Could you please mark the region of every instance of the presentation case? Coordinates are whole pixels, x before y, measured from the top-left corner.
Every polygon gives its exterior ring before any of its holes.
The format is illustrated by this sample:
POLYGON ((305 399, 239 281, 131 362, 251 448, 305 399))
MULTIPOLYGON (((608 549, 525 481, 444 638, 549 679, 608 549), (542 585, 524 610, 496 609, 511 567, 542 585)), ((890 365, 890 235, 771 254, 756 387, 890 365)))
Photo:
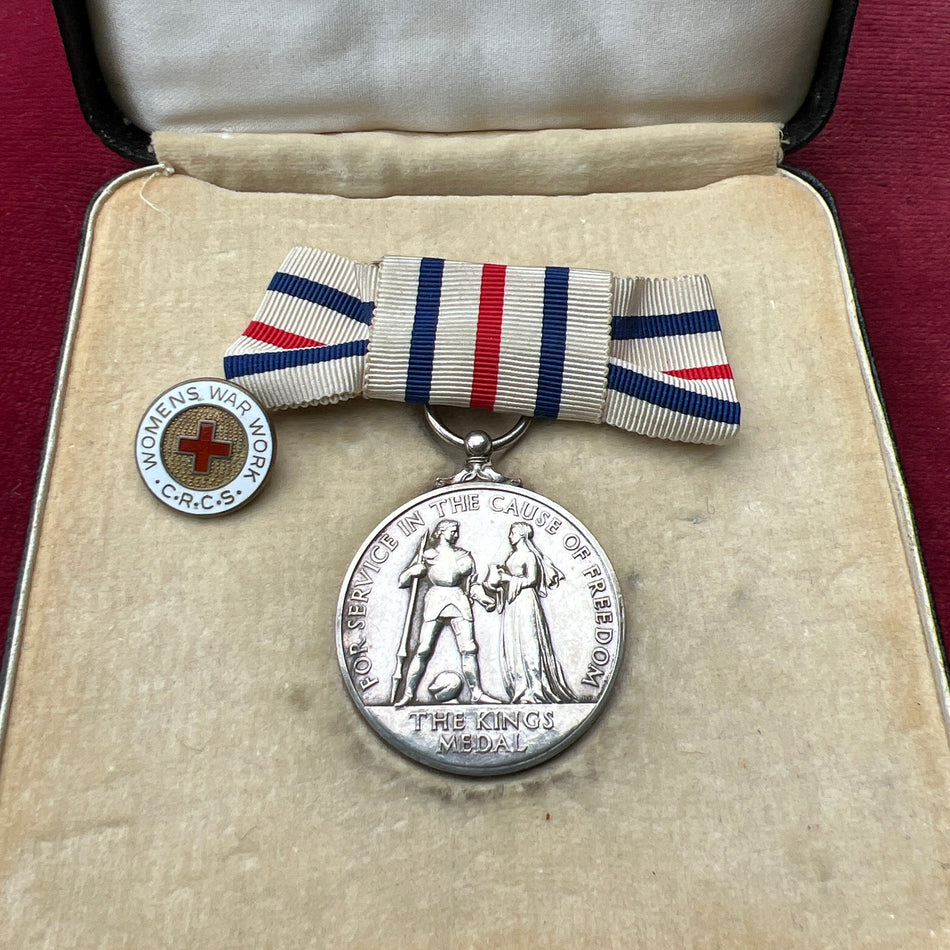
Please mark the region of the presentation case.
POLYGON ((818 132, 833 104, 855 5, 707 4, 566 6, 551 23, 539 5, 455 19, 422 2, 394 17, 379 8, 283 5, 266 20, 199 4, 151 13, 145 3, 58 4, 79 97, 101 137, 144 167, 105 186, 90 211, 4 684, 0 781, 0 932, 9 946, 597 946, 913 946, 947 934, 947 679, 906 499, 875 383, 835 216, 821 186, 794 171, 783 156, 818 132), (427 771, 382 744, 355 711, 340 679, 333 631, 339 585, 362 540, 390 512, 459 465, 425 430, 418 407, 361 401, 275 414, 278 466, 260 499, 224 519, 188 519, 160 506, 142 486, 132 456, 138 418, 156 395, 185 378, 220 374, 223 349, 242 332, 288 248, 312 244, 366 262, 388 254, 600 268, 622 274, 709 273, 744 412, 740 436, 725 447, 673 444, 579 423, 537 422, 502 467, 581 517, 613 560, 627 605, 627 648, 609 708, 591 732, 562 756, 517 776, 472 780, 427 771), (618 42, 632 65, 605 72, 618 42))

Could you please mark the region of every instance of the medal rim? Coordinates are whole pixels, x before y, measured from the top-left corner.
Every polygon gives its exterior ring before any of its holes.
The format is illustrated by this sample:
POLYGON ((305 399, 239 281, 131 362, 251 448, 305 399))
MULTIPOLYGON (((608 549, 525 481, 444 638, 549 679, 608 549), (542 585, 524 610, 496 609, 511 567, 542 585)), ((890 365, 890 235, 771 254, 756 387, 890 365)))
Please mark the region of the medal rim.
POLYGON ((602 715, 612 696, 620 668, 624 662, 626 641, 626 613, 622 590, 612 563, 596 537, 582 520, 548 497, 510 482, 498 483, 483 481, 471 481, 442 486, 416 496, 394 510, 372 529, 349 564, 341 586, 335 619, 334 635, 341 676, 350 698, 362 717, 386 746, 403 756, 435 772, 469 778, 490 778, 514 774, 542 764, 557 756, 583 737, 602 715), (343 646, 342 625, 348 588, 359 564, 384 528, 412 508, 429 499, 470 489, 506 490, 540 502, 580 526, 600 557, 617 597, 617 649, 611 677, 588 715, 571 731, 558 741, 529 757, 514 763, 468 768, 461 764, 437 762, 406 744, 399 744, 370 714, 359 696, 348 672, 343 646))
MULTIPOLYGON (((219 517, 233 513, 255 499, 268 481, 272 471, 277 449, 276 432, 269 414, 256 396, 244 387, 230 380, 217 377, 196 377, 183 380, 167 388, 152 400, 144 412, 136 428, 134 450, 136 469, 150 495, 168 509, 185 516, 206 519, 219 517), (238 502, 219 510, 187 510, 170 503, 154 490, 139 462, 138 451, 143 425, 156 406, 171 393, 184 387, 202 383, 228 386, 247 398, 260 412, 266 426, 270 442, 270 450, 267 466, 259 482, 238 502)), ((161 459, 159 451, 159 462, 169 481, 181 488, 203 495, 208 494, 208 490, 188 488, 171 476, 161 459)), ((202 400, 184 408, 208 405, 231 411, 228 407, 221 406, 209 400, 202 400)), ((160 442, 168 426, 177 417, 176 413, 164 421, 158 441, 160 442)), ((236 414, 232 413, 242 426, 243 422, 236 414)), ((224 485, 211 491, 219 491, 228 486, 224 485)))

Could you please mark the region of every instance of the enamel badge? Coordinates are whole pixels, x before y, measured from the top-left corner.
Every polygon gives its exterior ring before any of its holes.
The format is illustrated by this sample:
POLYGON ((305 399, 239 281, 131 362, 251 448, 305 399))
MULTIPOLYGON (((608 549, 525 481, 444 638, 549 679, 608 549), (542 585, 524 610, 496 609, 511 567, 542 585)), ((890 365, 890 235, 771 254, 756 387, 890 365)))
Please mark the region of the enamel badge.
POLYGON ((147 487, 158 500, 180 512, 200 516, 213 516, 234 510, 250 501, 263 486, 273 461, 275 444, 273 431, 267 415, 255 398, 235 384, 218 379, 196 379, 181 383, 159 396, 145 412, 137 432, 135 445, 137 467, 147 487))

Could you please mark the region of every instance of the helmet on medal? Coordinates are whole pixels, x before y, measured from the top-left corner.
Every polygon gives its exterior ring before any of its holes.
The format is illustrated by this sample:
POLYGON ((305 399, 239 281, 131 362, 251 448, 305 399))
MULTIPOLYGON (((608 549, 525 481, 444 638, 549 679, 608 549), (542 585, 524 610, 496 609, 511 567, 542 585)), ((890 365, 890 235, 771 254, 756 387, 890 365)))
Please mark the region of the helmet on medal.
POLYGON ((457 672, 450 670, 443 670, 434 677, 428 685, 428 691, 434 700, 439 703, 448 703, 457 699, 461 692, 464 684, 462 678, 457 672))

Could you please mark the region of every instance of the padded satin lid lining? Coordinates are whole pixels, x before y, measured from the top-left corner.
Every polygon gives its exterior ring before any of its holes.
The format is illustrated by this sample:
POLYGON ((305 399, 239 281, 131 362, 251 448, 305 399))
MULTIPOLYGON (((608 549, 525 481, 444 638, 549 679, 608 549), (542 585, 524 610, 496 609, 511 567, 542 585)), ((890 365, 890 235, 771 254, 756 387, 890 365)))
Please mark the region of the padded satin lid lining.
POLYGON ((830 0, 678 0, 558 0, 471 0, 465 3, 426 0, 397 4, 375 0, 272 0, 268 4, 203 0, 90 0, 89 9, 99 58, 114 99, 135 124, 149 131, 324 132, 381 129, 440 132, 504 129, 605 128, 689 122, 784 122, 794 114, 808 91, 830 9, 830 0))

